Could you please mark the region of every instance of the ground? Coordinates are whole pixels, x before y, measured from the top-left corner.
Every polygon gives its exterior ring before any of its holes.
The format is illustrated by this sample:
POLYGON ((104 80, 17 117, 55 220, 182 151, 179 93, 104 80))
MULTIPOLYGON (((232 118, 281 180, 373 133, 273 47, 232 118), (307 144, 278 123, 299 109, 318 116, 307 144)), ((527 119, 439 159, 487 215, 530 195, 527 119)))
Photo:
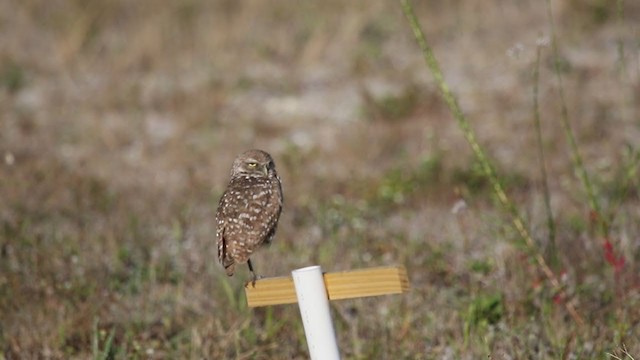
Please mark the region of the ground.
POLYGON ((333 271, 388 265, 405 265, 412 285, 409 294, 332 302, 332 312, 343 358, 535 359, 640 358, 640 176, 640 69, 640 5, 630 1, 464 1, 419 3, 416 12, 445 77, 536 243, 529 248, 512 227, 509 213, 502 208, 423 58, 399 3, 382 1, 262 2, 170 0, 1 1, 0 7, 0 359, 169 358, 306 358, 308 354, 298 310, 293 304, 248 310, 242 289, 250 274, 244 266, 230 279, 216 260, 214 213, 235 155, 249 148, 261 148, 273 154, 285 191, 285 206, 275 241, 252 258, 259 275, 280 276, 313 263, 333 271), (562 120, 563 104, 585 166, 576 166, 562 120), (537 254, 543 255, 565 293, 561 297, 535 260, 537 254), (578 173, 584 168, 595 191, 591 199, 578 173), (566 304, 574 305, 585 326, 568 313, 566 304), (539 114, 542 147, 538 144, 534 115, 539 114), (549 212, 545 204, 544 181, 548 183, 549 212), (556 34, 557 59, 551 45, 556 34), (537 89, 533 70, 540 70, 537 89), (592 199, 602 208, 594 212, 592 199))

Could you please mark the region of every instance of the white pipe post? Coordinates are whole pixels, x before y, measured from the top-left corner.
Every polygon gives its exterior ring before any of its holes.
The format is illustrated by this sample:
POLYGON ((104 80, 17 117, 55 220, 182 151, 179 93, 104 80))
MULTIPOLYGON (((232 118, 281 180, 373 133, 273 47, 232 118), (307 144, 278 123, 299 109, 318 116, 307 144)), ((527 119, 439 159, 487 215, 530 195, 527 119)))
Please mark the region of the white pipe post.
POLYGON ((298 302, 311 359, 315 360, 319 359, 326 360, 340 359, 335 333, 330 312, 328 294, 325 286, 321 268, 320 266, 311 266, 292 271, 292 276, 294 283, 298 302))

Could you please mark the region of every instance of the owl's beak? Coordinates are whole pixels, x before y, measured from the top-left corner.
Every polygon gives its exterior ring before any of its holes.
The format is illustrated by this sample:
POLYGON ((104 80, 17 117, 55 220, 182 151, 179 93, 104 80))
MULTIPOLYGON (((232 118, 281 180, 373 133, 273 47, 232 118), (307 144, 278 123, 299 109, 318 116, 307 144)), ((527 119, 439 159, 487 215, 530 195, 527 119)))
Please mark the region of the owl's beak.
POLYGON ((263 172, 265 176, 268 176, 268 166, 266 165, 262 167, 263 172))

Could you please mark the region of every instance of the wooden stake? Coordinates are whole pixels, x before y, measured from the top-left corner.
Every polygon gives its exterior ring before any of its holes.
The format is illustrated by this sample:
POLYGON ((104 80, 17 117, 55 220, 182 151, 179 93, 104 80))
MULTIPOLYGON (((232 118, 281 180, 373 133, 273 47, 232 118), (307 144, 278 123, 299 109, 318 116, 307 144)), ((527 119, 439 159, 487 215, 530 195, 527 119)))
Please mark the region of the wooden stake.
MULTIPOLYGON (((380 267, 339 272, 324 273, 323 277, 328 294, 329 300, 336 300, 390 294, 397 294, 409 291, 409 283, 406 270, 403 266, 394 266, 390 267, 380 267)), ((254 287, 249 284, 245 289, 248 306, 252 307, 296 303, 297 299, 292 277, 282 277, 266 278, 257 280, 254 287)))

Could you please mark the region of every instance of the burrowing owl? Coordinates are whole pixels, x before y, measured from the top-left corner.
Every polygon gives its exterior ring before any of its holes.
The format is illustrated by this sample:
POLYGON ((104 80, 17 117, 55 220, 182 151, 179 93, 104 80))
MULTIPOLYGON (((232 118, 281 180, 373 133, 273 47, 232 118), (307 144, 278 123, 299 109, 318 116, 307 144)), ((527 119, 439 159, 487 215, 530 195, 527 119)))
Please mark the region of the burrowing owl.
POLYGON ((274 161, 268 153, 260 150, 250 150, 241 154, 234 160, 228 185, 219 202, 216 217, 217 227, 216 231, 219 261, 224 267, 228 276, 232 276, 234 272, 236 263, 247 263, 252 276, 252 282, 255 286, 256 275, 249 258, 254 251, 263 244, 268 244, 273 239, 281 212, 283 203, 283 197, 281 183, 276 171, 274 161))

